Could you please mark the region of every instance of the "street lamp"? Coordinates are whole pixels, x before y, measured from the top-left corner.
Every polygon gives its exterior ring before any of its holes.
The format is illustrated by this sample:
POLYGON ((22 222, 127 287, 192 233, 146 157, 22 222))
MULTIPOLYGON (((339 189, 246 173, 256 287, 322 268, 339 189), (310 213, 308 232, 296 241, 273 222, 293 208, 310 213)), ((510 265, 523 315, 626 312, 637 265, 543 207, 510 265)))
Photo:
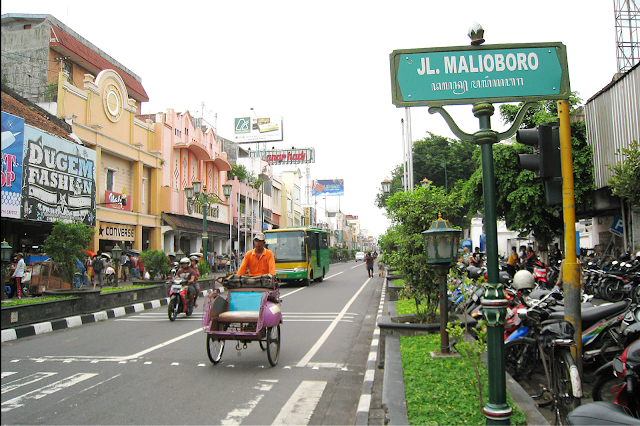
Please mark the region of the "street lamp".
POLYGON ((460 230, 452 228, 447 220, 442 219, 440 212, 437 220, 433 221, 430 229, 422 232, 427 259, 427 263, 433 265, 436 273, 439 277, 440 290, 439 290, 441 325, 441 353, 445 354, 449 354, 449 340, 446 328, 448 321, 448 304, 446 282, 446 276, 451 265, 456 259, 459 242, 460 230))
POLYGON ((384 193, 389 193, 391 188, 391 183, 389 180, 385 178, 381 183, 382 189, 384 193))
MULTIPOLYGON (((232 196, 232 184, 227 183, 222 185, 223 187, 223 192, 226 199, 229 200, 230 206, 229 213, 230 211, 229 218, 229 255, 228 262, 232 262, 231 261, 232 253, 233 252, 232 247, 233 242, 232 241, 232 229, 233 219, 232 196)), ((229 263, 229 267, 231 268, 231 264, 229 263)))
POLYGON ((201 185, 203 184, 199 181, 192 182, 192 187, 185 188, 185 192, 187 200, 187 205, 189 214, 192 214, 192 206, 195 204, 202 206, 203 216, 203 226, 202 241, 204 260, 209 268, 208 247, 207 218, 207 214, 210 204, 217 203, 221 203, 222 201, 217 194, 213 193, 210 194, 206 193, 206 185, 201 185))
POLYGON ((116 242, 116 246, 112 248, 111 253, 116 266, 115 280, 115 284, 116 288, 118 284, 118 280, 119 272, 118 265, 120 261, 120 257, 122 254, 123 250, 119 247, 117 243, 116 242))
POLYGON ((5 274, 6 264, 10 262, 11 258, 12 251, 12 247, 6 241, 4 238, 0 246, 1 250, 0 255, 1 262, 1 266, 2 272, 1 270, 2 288, 1 287, 2 294, 2 299, 6 298, 5 297, 5 274))

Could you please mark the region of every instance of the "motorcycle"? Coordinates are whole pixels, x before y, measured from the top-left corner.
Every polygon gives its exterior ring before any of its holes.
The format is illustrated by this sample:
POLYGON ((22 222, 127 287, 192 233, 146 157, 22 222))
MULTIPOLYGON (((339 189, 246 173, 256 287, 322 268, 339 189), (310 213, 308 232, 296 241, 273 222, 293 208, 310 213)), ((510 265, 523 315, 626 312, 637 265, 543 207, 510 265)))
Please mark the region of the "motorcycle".
POLYGON ((610 402, 598 401, 580 406, 570 412, 567 416, 567 422, 569 425, 582 426, 608 425, 640 425, 640 419, 635 418, 626 412, 622 406, 610 402))
POLYGON ((547 270, 547 265, 537 260, 533 268, 533 274, 535 282, 537 287, 542 288, 547 288, 548 286, 547 274, 548 268, 547 270))
POLYGON ((170 321, 174 321, 179 313, 184 313, 188 316, 192 315, 194 307, 189 303, 188 296, 188 286, 187 281, 178 277, 173 280, 169 293, 168 316, 170 321))
POLYGON ((594 401, 601 401, 614 402, 625 407, 635 418, 640 418, 640 390, 638 387, 640 384, 639 372, 640 374, 640 340, 636 340, 624 350, 621 356, 606 364, 598 369, 595 374, 597 378, 592 389, 592 392, 594 401))

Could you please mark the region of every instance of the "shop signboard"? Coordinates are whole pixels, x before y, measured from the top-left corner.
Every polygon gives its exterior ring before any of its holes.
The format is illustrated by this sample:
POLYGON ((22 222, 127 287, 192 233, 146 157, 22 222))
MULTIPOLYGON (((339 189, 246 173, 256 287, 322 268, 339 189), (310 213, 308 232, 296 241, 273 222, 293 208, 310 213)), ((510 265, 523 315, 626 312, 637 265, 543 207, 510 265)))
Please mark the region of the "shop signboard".
POLYGON ((22 218, 26 219, 50 222, 59 220, 66 223, 83 223, 89 226, 95 226, 96 174, 96 152, 86 147, 44 132, 29 125, 25 125, 22 218))
POLYGON ((312 196, 344 196, 344 179, 334 179, 332 180, 316 180, 313 185, 312 192, 312 196))
POLYGON ((260 158, 264 161, 272 165, 303 164, 315 162, 315 152, 314 148, 301 148, 295 149, 277 149, 253 151, 249 151, 250 157, 255 157, 260 158))
POLYGON ((134 241, 135 237, 135 225, 118 224, 105 222, 100 221, 100 226, 98 231, 98 235, 101 240, 124 241, 134 241))
POLYGON ((111 191, 105 191, 104 206, 110 208, 118 210, 128 211, 132 211, 132 200, 128 197, 123 189, 123 193, 118 193, 111 191))
POLYGON ((1 112, 1 152, 2 176, 1 181, 2 217, 7 218, 20 218, 20 209, 22 198, 23 151, 24 130, 25 124, 24 119, 4 112, 1 112))

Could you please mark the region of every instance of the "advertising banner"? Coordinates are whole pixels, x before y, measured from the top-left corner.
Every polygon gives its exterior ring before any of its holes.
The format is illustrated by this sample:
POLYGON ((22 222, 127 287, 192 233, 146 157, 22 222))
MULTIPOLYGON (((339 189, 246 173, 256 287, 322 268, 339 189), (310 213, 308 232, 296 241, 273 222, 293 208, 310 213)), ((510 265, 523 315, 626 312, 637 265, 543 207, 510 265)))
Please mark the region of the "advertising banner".
POLYGON ((283 141, 282 116, 256 117, 247 117, 234 118, 234 131, 233 142, 238 143, 245 143, 269 141, 283 141))
POLYGON ((26 124, 25 131, 24 170, 23 187, 22 218, 34 220, 52 222, 58 220, 68 223, 77 222, 92 226, 96 224, 95 211, 96 189, 95 183, 96 173, 96 151, 41 131, 26 124))
POLYGON ((118 193, 110 191, 105 191, 104 206, 109 208, 126 211, 132 211, 132 201, 129 197, 128 198, 123 188, 123 193, 118 193))
POLYGON ((250 157, 258 157, 272 165, 298 164, 309 163, 315 163, 315 152, 314 148, 298 148, 300 149, 267 150, 253 151, 249 151, 250 157))
POLYGON ((100 227, 98 232, 100 240, 127 241, 134 241, 135 237, 135 226, 133 225, 117 224, 105 222, 100 222, 100 227))
POLYGON ((312 190, 312 196, 340 196, 344 195, 344 179, 334 179, 332 180, 318 180, 314 182, 312 190))
POLYGON ((2 173, 1 182, 1 205, 2 217, 13 218, 20 218, 20 209, 22 198, 23 151, 24 130, 25 124, 24 119, 2 112, 1 115, 1 154, 2 173))

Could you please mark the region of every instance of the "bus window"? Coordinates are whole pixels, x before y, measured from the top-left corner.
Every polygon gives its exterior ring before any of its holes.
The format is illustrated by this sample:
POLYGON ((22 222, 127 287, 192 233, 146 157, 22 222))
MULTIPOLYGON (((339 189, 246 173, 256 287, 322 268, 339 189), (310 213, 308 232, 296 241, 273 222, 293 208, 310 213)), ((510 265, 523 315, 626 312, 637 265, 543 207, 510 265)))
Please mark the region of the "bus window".
POLYGON ((295 262, 306 261, 306 252, 304 248, 304 234, 300 231, 294 231, 290 232, 266 233, 266 241, 268 249, 274 253, 276 263, 295 262))
POLYGON ((319 249, 327 249, 329 248, 328 243, 328 235, 325 233, 321 233, 320 235, 319 233, 320 245, 319 249))

